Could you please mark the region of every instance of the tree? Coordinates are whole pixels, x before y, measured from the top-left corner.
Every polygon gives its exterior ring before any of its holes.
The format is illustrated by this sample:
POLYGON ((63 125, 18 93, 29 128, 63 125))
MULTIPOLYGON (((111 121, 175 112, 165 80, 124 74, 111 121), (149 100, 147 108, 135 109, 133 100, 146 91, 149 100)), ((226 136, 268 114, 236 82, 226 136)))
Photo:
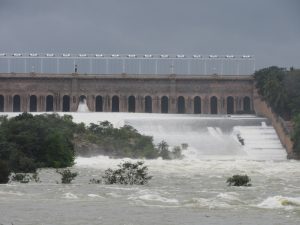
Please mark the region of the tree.
POLYGON ((9 177, 11 172, 9 168, 8 163, 2 160, 0 160, 0 184, 4 184, 8 182, 9 181, 9 177))

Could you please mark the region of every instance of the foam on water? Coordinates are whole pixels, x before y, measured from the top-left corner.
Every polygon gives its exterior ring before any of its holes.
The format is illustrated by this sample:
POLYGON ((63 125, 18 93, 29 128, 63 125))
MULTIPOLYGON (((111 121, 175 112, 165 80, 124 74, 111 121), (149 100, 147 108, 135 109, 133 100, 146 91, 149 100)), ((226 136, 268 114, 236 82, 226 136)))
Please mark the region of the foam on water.
POLYGON ((300 197, 295 198, 291 197, 277 196, 272 196, 274 197, 269 197, 262 202, 257 205, 257 207, 261 208, 272 209, 282 209, 291 210, 295 209, 300 210, 300 197))
POLYGON ((63 193, 63 198, 70 199, 79 199, 77 198, 79 197, 74 194, 69 192, 64 194, 63 193))

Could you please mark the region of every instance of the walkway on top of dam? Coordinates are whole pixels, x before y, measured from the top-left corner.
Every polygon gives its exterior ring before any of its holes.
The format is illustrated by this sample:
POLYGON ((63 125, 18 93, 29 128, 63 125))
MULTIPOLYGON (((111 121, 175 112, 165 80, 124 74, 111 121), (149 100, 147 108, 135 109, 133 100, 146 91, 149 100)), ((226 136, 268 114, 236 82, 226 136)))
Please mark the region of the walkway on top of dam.
POLYGON ((142 74, 146 75, 165 74, 205 75, 225 75, 229 74, 236 75, 250 75, 254 73, 255 69, 255 60, 254 56, 248 55, 201 55, 197 54, 191 55, 175 54, 76 54, 64 53, 60 54, 48 53, 0 53, 0 73, 37 73, 60 74, 69 74, 73 73, 88 74, 142 74))

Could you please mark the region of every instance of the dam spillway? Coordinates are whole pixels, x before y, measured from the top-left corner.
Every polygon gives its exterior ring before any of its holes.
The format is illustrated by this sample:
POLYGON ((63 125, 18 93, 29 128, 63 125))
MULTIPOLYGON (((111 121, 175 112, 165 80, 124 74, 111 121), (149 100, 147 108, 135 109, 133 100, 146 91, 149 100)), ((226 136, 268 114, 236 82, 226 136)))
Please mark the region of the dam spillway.
POLYGON ((132 126, 141 133, 146 135, 153 136, 155 145, 164 140, 172 147, 179 146, 184 143, 188 144, 188 149, 182 152, 186 158, 210 160, 210 159, 231 160, 241 159, 250 160, 285 160, 287 156, 286 152, 279 140, 275 130, 267 118, 250 115, 213 115, 190 115, 168 114, 127 113, 69 113, 75 122, 83 122, 88 125, 90 123, 96 123, 107 120, 111 122, 116 127, 120 127, 126 124, 132 126), (243 145, 239 139, 243 139, 243 145))

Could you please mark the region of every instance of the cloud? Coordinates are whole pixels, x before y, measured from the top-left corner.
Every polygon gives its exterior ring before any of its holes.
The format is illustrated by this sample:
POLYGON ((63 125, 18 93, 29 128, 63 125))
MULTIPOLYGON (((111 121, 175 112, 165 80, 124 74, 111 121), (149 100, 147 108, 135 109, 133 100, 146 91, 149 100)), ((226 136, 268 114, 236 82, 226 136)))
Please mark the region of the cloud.
POLYGON ((258 67, 273 65, 279 65, 300 67, 299 57, 300 53, 299 42, 300 38, 299 13, 299 1, 295 0, 282 1, 278 0, 254 0, 250 1, 242 0, 188 0, 184 1, 178 0, 78 0, 28 0, 24 1, 10 0, 0 0, 0 51, 9 52, 93 52, 116 53, 177 53, 190 54, 194 53, 207 54, 252 54, 256 55, 258 67))

